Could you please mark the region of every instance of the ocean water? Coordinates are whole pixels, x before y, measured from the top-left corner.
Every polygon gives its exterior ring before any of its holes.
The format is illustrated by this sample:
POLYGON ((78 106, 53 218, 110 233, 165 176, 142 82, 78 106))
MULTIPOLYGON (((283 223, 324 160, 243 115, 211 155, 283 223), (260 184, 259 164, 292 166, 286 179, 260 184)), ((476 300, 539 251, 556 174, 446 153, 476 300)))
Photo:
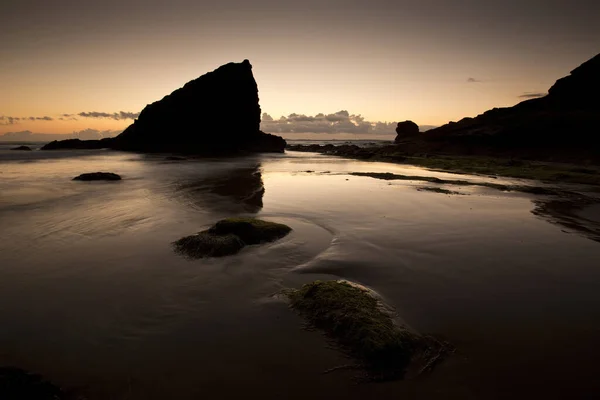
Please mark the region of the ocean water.
MULTIPOLYGON (((431 172, 421 168, 352 160, 307 153, 267 154, 241 158, 170 161, 163 155, 144 155, 103 150, 93 151, 15 152, 2 145, 0 155, 0 365, 13 365, 37 372, 89 399, 179 399, 259 397, 276 398, 533 399, 596 398, 600 391, 600 338, 600 243, 556 216, 533 212, 552 198, 472 186, 447 188, 463 194, 449 195, 417 190, 431 184, 415 181, 388 181, 348 175, 352 172, 386 172, 480 181, 492 178, 431 172), (303 321, 272 295, 284 287, 297 287, 314 279, 348 279, 371 287, 396 309, 400 319, 415 330, 452 342, 457 351, 430 375, 415 380, 376 384, 356 384, 351 371, 323 374, 326 369, 348 363, 319 333, 302 329, 303 321), (235 256, 217 259, 190 260, 175 254, 171 242, 202 230, 223 217, 249 215, 289 224, 295 230, 283 240, 264 246, 250 246, 235 256), (72 182, 81 172, 111 171, 123 176, 120 182, 72 182)), ((590 206, 577 215, 588 224, 598 223, 598 207, 590 206)))

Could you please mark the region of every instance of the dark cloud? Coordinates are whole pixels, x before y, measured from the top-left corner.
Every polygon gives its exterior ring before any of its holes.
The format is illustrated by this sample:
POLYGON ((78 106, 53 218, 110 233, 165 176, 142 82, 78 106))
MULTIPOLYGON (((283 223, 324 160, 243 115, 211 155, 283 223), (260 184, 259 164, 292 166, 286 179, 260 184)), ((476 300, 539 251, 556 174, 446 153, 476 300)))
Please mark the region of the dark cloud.
POLYGON ((517 97, 521 98, 526 99, 538 98, 543 97, 547 95, 547 93, 540 93, 530 92, 526 92, 521 95, 517 97))
POLYGON ((4 116, 0 116, 0 125, 11 125, 16 124, 22 121, 52 121, 55 119, 53 118, 48 116, 38 117, 33 116, 27 117, 22 117, 4 116))
POLYGON ((263 114, 261 125, 263 131, 282 134, 289 133, 323 133, 334 134, 339 133, 362 134, 368 135, 369 134, 395 134, 396 122, 367 121, 359 114, 350 114, 347 110, 342 110, 335 113, 329 114, 319 113, 314 116, 310 116, 294 113, 287 116, 283 116, 276 120, 266 113, 263 114))
POLYGON ((115 131, 109 130, 101 131, 93 129, 87 129, 78 131, 68 134, 42 133, 35 133, 30 131, 10 132, 0 135, 0 141, 21 141, 48 142, 54 140, 74 139, 75 138, 86 140, 99 139, 109 137, 113 137, 119 134, 122 131, 115 131))
MULTIPOLYGON (((138 117, 140 113, 137 113, 120 111, 120 112, 109 113, 101 112, 80 112, 77 116, 88 118, 107 118, 117 120, 126 120, 139 118, 138 117)), ((73 115, 63 114, 63 117, 73 117, 73 115)))
POLYGON ((472 77, 470 77, 467 79, 467 83, 481 83, 482 81, 472 77))

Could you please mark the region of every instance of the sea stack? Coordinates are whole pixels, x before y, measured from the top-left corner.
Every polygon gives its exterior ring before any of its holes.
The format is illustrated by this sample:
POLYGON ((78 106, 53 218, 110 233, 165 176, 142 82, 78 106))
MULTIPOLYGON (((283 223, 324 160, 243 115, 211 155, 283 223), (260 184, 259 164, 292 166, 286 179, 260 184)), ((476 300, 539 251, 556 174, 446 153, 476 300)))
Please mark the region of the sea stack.
MULTIPOLYGON (((261 111, 259 103, 258 88, 252 72, 252 67, 248 59, 240 63, 230 63, 189 82, 162 99, 146 106, 135 122, 116 138, 97 144, 101 146, 119 150, 145 152, 175 152, 210 156, 229 155, 252 152, 283 152, 286 144, 285 140, 280 137, 260 132, 261 111)), ((46 149, 69 148, 61 146, 62 142, 52 142, 46 149)))

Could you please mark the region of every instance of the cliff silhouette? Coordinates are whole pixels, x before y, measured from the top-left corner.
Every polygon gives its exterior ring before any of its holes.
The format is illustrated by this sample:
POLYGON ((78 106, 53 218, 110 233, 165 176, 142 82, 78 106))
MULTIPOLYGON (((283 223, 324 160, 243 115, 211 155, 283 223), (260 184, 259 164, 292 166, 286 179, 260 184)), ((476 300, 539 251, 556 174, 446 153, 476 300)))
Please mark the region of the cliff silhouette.
POLYGON ((577 68, 567 76, 558 80, 548 91, 546 96, 524 101, 512 107, 492 109, 474 118, 465 118, 428 131, 420 135, 424 143, 404 143, 407 149, 420 147, 424 151, 482 155, 499 155, 563 161, 579 161, 583 159, 600 162, 600 150, 597 146, 600 127, 600 53, 577 68))

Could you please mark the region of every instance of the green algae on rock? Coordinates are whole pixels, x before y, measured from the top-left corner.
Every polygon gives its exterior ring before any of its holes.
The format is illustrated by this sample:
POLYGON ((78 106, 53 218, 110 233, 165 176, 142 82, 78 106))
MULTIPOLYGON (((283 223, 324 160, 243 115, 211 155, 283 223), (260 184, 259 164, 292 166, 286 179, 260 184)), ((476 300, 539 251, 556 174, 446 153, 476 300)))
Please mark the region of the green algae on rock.
POLYGON ((245 245, 240 238, 235 235, 230 234, 220 235, 213 234, 208 231, 204 231, 190 236, 184 237, 173 243, 176 251, 185 255, 191 258, 220 257, 231 255, 238 253, 245 245))
POLYGON ((398 324, 392 319, 392 314, 378 298, 366 288, 344 281, 316 281, 305 285, 298 290, 290 289, 284 291, 290 301, 290 306, 306 319, 310 324, 326 333, 328 337, 335 341, 344 352, 359 362, 371 379, 378 380, 402 379, 414 361, 424 364, 422 371, 440 358, 442 344, 430 338, 421 336, 398 324), (439 348, 436 357, 431 357, 433 347, 439 348))
POLYGON ((287 235, 292 229, 286 225, 253 218, 238 217, 240 218, 230 218, 219 221, 213 227, 209 229, 209 233, 217 235, 232 234, 237 236, 247 245, 257 244, 275 241, 287 235))
POLYGON ((209 229, 190 236, 184 237, 173 243, 176 251, 191 258, 220 257, 237 254, 244 246, 266 243, 275 241, 287 235, 292 229, 285 225, 253 218, 242 217, 238 218, 230 218, 219 221, 209 229))

